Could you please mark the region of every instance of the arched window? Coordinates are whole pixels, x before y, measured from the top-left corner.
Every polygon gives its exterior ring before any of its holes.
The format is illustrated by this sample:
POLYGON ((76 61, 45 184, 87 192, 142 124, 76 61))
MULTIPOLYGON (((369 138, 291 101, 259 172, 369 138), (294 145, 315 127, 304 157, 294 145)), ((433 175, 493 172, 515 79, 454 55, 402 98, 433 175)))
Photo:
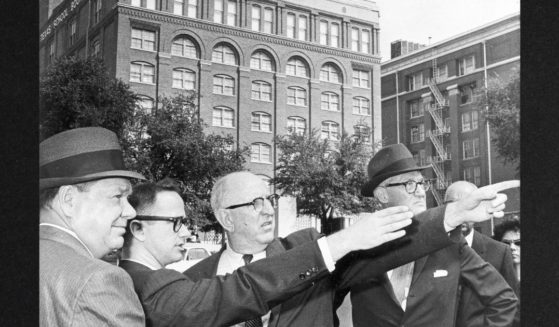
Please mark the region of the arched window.
POLYGON ((234 95, 235 93, 235 81, 232 76, 224 75, 214 75, 213 80, 213 94, 234 95))
POLYGON ((371 141, 371 131, 370 127, 363 125, 356 125, 355 127, 354 125, 355 136, 363 142, 366 143, 370 143, 371 141))
POLYGON ((337 141, 339 137, 339 124, 335 122, 331 121, 324 121, 322 122, 321 133, 321 138, 323 139, 327 139, 337 141))
POLYGON ((189 90, 194 90, 195 88, 196 75, 193 71, 186 69, 180 68, 178 69, 174 69, 172 73, 172 87, 175 88, 189 90))
POLYGON ((322 66, 320 73, 320 80, 335 83, 340 83, 341 81, 341 75, 339 70, 335 65, 331 64, 326 64, 322 66))
POLYGON ((309 73, 308 68, 305 62, 302 60, 298 58, 291 58, 288 62, 286 68, 286 73, 287 75, 303 77, 309 77, 309 73))
POLYGON ((267 144, 263 143, 255 143, 251 144, 251 162, 262 163, 271 163, 271 146, 267 144))
POLYGON ((254 112, 252 113, 251 124, 251 130, 254 131, 266 132, 270 132, 272 131, 271 122, 271 115, 267 113, 263 112, 254 112))
POLYGON ((353 100, 353 114, 364 115, 371 115, 370 106, 370 101, 367 99, 363 97, 354 97, 353 100))
POLYGON ((273 62, 270 56, 266 53, 262 51, 257 51, 251 56, 250 67, 253 69, 257 69, 267 71, 274 71, 273 62))
POLYGON ((287 118, 287 128, 288 132, 292 133, 294 132, 298 134, 304 134, 306 130, 306 121, 304 118, 296 116, 292 116, 287 118))
POLYGON ((214 107, 212 113, 212 126, 227 127, 234 127, 234 113, 233 109, 225 107, 214 107))
POLYGON ((154 107, 154 102, 153 98, 143 95, 139 95, 136 103, 137 107, 141 109, 143 111, 148 114, 151 114, 154 107))
POLYGON ((212 61, 218 63, 222 63, 226 64, 237 65, 237 61, 236 56, 234 51, 231 47, 222 44, 215 47, 212 52, 212 61))
POLYGON ((272 90, 271 84, 263 81, 253 81, 252 84, 252 89, 251 98, 255 100, 267 101, 271 101, 272 100, 271 93, 271 88, 272 90))
POLYGON ((287 104, 295 105, 300 106, 306 106, 307 102, 307 94, 306 90, 300 87, 288 87, 287 92, 287 104))
POLYGON ((339 95, 336 94, 332 92, 323 92, 321 95, 321 109, 323 110, 334 111, 338 111, 340 110, 339 99, 339 95))
POLYGON ((171 52, 173 54, 171 55, 198 59, 198 54, 197 49, 195 45, 188 37, 181 36, 174 39, 172 43, 172 47, 171 52))
POLYGON ((150 84, 155 84, 155 67, 151 64, 144 62, 132 62, 130 68, 130 82, 136 82, 150 84))

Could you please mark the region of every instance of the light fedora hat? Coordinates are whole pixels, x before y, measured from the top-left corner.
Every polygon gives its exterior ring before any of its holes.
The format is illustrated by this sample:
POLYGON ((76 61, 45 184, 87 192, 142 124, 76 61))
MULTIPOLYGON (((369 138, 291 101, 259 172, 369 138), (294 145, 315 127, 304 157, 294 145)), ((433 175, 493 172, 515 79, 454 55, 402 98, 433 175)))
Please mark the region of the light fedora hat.
POLYGON ((39 180, 40 190, 64 185, 68 185, 105 178, 115 177, 132 178, 144 180, 144 176, 138 173, 126 170, 120 145, 115 133, 104 128, 98 127, 86 127, 68 130, 49 137, 40 143, 40 150, 39 163, 40 169, 39 180))
POLYGON ((398 175, 406 172, 422 170, 431 167, 431 165, 423 166, 418 166, 415 160, 410 152, 404 144, 399 143, 384 147, 377 152, 369 162, 368 167, 368 171, 369 181, 362 187, 361 192, 363 196, 373 196, 373 191, 381 182, 390 177, 398 175))

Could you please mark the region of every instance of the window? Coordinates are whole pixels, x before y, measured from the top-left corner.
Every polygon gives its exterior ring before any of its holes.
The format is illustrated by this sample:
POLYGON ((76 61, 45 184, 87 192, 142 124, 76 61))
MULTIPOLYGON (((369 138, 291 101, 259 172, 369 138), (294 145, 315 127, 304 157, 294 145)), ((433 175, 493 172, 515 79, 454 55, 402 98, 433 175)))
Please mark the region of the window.
POLYGON ((172 83, 172 87, 181 89, 190 90, 195 90, 195 79, 196 77, 194 72, 190 70, 184 69, 174 69, 172 73, 173 80, 172 83))
POLYGON ((266 33, 270 33, 270 35, 273 31, 273 9, 269 8, 265 8, 264 11, 264 30, 262 30, 266 33))
POLYGON ((335 83, 340 83, 341 77, 340 79, 340 74, 339 69, 335 66, 331 64, 326 64, 322 66, 320 73, 320 80, 335 83))
POLYGON ((419 89, 423 86, 423 76, 422 72, 419 72, 408 76, 408 91, 411 91, 419 89))
POLYGON ((261 8, 258 6, 253 6, 252 9, 252 16, 251 20, 252 24, 252 30, 255 31, 260 31, 261 21, 261 8))
POLYGON ((139 94, 139 98, 136 103, 139 108, 143 111, 148 114, 151 114, 154 107, 154 100, 151 98, 146 96, 140 95, 139 94))
POLYGON ((472 112, 467 112, 462 114, 461 116, 462 126, 462 132, 467 131, 474 130, 478 128, 478 111, 470 111, 472 112))
POLYGON ((196 18, 197 12, 197 0, 175 0, 174 3, 173 13, 177 15, 181 15, 193 18, 196 18), (185 7, 185 3, 186 1, 186 5, 185 7))
POLYGON ((174 2, 174 6, 173 13, 177 15, 183 15, 184 11, 184 0, 175 0, 174 2))
POLYGON ((465 167, 463 173, 463 179, 476 185, 476 186, 480 186, 481 182, 481 170, 479 166, 475 166, 471 167, 465 167))
POLYGON ((147 30, 132 28, 131 43, 131 48, 151 51, 155 51, 155 32, 147 30))
POLYGON ((267 71, 273 71, 272 60, 270 56, 264 52, 260 51, 254 53, 251 57, 250 66, 253 69, 255 69, 267 71))
POLYGON ((92 4, 93 13, 93 24, 95 24, 99 22, 101 18, 102 8, 102 0, 94 0, 92 4))
POLYGON ((187 16, 191 18, 196 18, 197 16, 197 0, 187 0, 188 5, 187 6, 187 16))
POLYGON ((420 105, 420 101, 418 100, 414 100, 416 101, 411 101, 408 103, 410 111, 410 118, 414 118, 423 116, 424 114, 424 110, 422 105, 420 105))
POLYGON ((464 141, 463 142, 463 159, 468 159, 478 157, 480 152, 479 145, 479 138, 476 138, 464 141))
POLYGON ((272 131, 271 124, 271 115, 263 112, 253 112, 252 114, 251 125, 251 130, 253 131, 270 132, 272 131))
POLYGON ((448 66, 445 64, 437 67, 436 72, 437 81, 439 82, 444 81, 448 78, 448 66))
POLYGON ((229 46, 223 45, 218 45, 213 49, 212 56, 212 61, 214 62, 228 64, 235 65, 237 64, 236 57, 234 52, 229 46))
POLYGON ((351 33, 351 50, 354 51, 359 51, 359 29, 355 28, 352 28, 351 33))
POLYGON ((352 85, 357 87, 368 88, 369 86, 369 72, 360 70, 353 70, 352 83, 352 85))
POLYGON ((458 60, 458 76, 460 76, 473 72, 475 68, 475 60, 473 55, 466 57, 458 60))
POLYGON ((300 59, 297 58, 293 58, 288 61, 286 69, 286 73, 287 75, 303 77, 309 77, 309 73, 306 64, 300 59))
POLYGON ((418 124, 420 125, 414 126, 411 129, 411 143, 416 143, 423 142, 424 140, 424 124, 418 124))
POLYGON ((353 114, 364 115, 371 115, 370 108, 370 101, 367 99, 363 97, 354 97, 353 100, 353 114))
POLYGON ((251 98, 255 100, 267 101, 271 101, 271 84, 261 81, 253 81, 252 84, 252 93, 251 98))
POLYGON ((334 111, 338 111, 340 110, 339 103, 339 96, 336 94, 332 92, 325 92, 321 94, 321 109, 323 110, 334 111))
POLYGON ((94 57, 100 56, 101 52, 101 44, 99 40, 95 40, 92 45, 91 48, 91 55, 94 57))
POLYGON ((235 0, 230 0, 226 3, 228 4, 227 11, 227 25, 232 26, 236 26, 237 14, 237 4, 235 0))
POLYGON ((48 59, 49 63, 52 63, 54 61, 55 57, 55 55, 56 46, 55 39, 57 38, 53 37, 49 44, 48 50, 49 49, 48 55, 48 59))
POLYGON ((360 125, 356 125, 355 127, 354 125, 355 136, 363 142, 366 143, 370 143, 371 141, 371 136, 370 129, 368 126, 360 125))
MULTIPOLYGON (((132 6, 141 7, 154 10, 156 9, 155 2, 155 0, 132 0, 131 2, 132 6)), ((102 0, 98 0, 100 1, 102 0)))
POLYGON ((459 87, 459 97, 460 95, 459 101, 461 105, 466 104, 472 102, 474 93, 474 91, 476 87, 475 82, 471 84, 462 86, 459 87))
POLYGON ((319 43, 323 45, 327 45, 328 39, 328 22, 324 21, 320 21, 319 29, 320 29, 319 43))
POLYGON ((335 122, 329 121, 324 121, 323 123, 322 121, 321 134, 321 138, 323 139, 327 139, 336 141, 338 140, 339 130, 339 124, 335 122))
POLYGON ((287 27, 286 31, 287 37, 294 38, 295 38, 295 14, 289 13, 287 15, 287 27))
POLYGON ((214 22, 216 23, 220 23, 222 24, 224 20, 224 10, 223 1, 225 0, 214 0, 214 22))
POLYGON ((287 130, 291 133, 296 133, 301 135, 305 133, 306 129, 306 120, 303 118, 295 116, 291 116, 293 117, 288 117, 287 122, 287 130))
POLYGON ((368 30, 362 30, 361 37, 361 52, 366 53, 370 52, 369 51, 370 45, 370 31, 368 30))
POLYGON ((68 30, 69 40, 68 42, 69 46, 72 46, 75 42, 77 38, 77 19, 75 18, 71 20, 68 26, 68 30))
POLYGON ((255 143, 251 144, 251 162, 264 163, 271 163, 270 156, 271 150, 271 146, 267 144, 263 143, 255 143))
POLYGON ((227 127, 234 127, 234 112, 232 109, 225 107, 215 107, 217 108, 213 108, 212 117, 212 126, 227 127))
POLYGON ((230 95, 234 95, 235 82, 233 78, 229 76, 225 75, 215 75, 213 78, 213 93, 216 94, 230 95))
POLYGON ((185 37, 178 37, 173 40, 172 45, 172 55, 191 58, 198 58, 197 50, 195 45, 189 38, 185 37))
POLYGON ((307 17, 305 16, 299 16, 298 27, 298 39, 303 41, 307 40, 307 17))
POLYGON ((416 153, 413 154, 413 157, 417 164, 417 165, 422 166, 427 164, 426 155, 425 156, 425 151, 423 148, 416 153))
POLYGON ((330 46, 335 47, 339 47, 339 24, 335 23, 332 23, 331 25, 330 36, 330 46))
POLYGON ((150 84, 155 84, 155 71, 154 66, 148 63, 142 62, 132 62, 130 68, 130 82, 136 82, 150 84))
POLYGON ((305 106, 306 106, 306 90, 302 88, 298 87, 288 87, 287 92, 287 103, 292 105, 305 106))

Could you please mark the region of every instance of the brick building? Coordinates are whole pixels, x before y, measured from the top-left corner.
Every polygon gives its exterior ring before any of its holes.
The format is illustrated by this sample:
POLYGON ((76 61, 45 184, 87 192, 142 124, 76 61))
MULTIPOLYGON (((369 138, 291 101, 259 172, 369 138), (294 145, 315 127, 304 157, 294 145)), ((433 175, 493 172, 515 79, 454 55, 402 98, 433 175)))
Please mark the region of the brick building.
MULTIPOLYGON (((473 102, 489 77, 498 75, 506 79, 514 69, 520 70, 520 23, 519 14, 513 14, 496 21, 382 63, 381 68, 381 100, 382 134, 386 144, 405 143, 420 163, 433 163, 431 177, 437 180, 429 198, 430 204, 442 203, 446 187, 456 180, 467 180, 481 186, 509 179, 516 178, 515 166, 504 164, 491 143, 491 129, 483 121, 473 102)), ((508 192, 507 213, 518 213, 520 203, 518 189, 508 192)), ((486 235, 492 233, 492 223, 479 226, 486 235)))
POLYGON ((101 56, 113 75, 130 84, 132 89, 142 97, 141 105, 148 111, 156 108, 160 98, 189 90, 198 91, 200 116, 209 125, 208 132, 234 135, 239 145, 249 145, 252 153, 246 168, 266 179, 274 176, 276 157, 273 137, 293 129, 301 131, 311 128, 320 130, 322 137, 336 139, 344 129, 350 133, 357 133, 373 144, 381 139, 380 114, 380 69, 378 9, 375 3, 367 0, 280 1, 264 0, 95 0, 45 0, 41 6, 40 65, 41 72, 57 57, 65 55, 101 56))

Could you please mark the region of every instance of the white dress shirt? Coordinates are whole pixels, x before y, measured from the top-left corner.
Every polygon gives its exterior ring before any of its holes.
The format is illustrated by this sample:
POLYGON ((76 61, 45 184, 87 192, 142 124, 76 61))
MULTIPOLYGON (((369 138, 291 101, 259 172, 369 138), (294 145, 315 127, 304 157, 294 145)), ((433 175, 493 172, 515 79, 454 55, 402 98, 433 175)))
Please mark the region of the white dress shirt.
POLYGON ((471 247, 472 247, 474 231, 474 229, 472 228, 469 233, 469 234, 464 237, 466 240, 467 244, 471 247))

